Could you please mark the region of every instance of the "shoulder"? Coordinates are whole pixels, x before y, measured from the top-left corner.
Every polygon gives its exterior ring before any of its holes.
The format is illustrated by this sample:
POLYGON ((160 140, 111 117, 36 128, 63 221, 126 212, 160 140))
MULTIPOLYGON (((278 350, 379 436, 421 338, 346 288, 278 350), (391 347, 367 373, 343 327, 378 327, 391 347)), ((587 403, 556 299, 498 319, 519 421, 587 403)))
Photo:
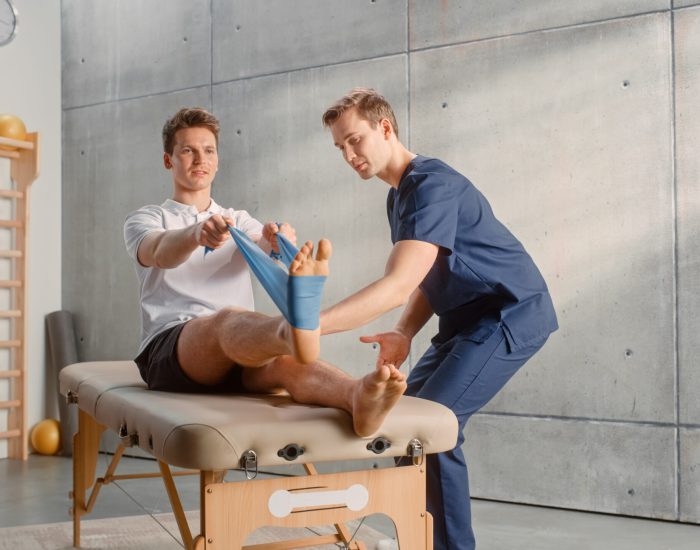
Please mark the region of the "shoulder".
POLYGON ((137 219, 142 218, 147 219, 158 218, 162 219, 164 216, 164 208, 160 205, 147 205, 131 212, 126 216, 126 220, 137 219))
POLYGON ((132 242, 138 243, 147 233, 164 231, 166 227, 165 210, 162 206, 156 205, 147 205, 127 214, 124 225, 124 236, 127 243, 132 242))
POLYGON ((124 226, 124 237, 127 250, 131 257, 138 263, 137 253, 141 241, 149 234, 153 232, 161 232, 165 230, 164 217, 164 210, 161 206, 155 205, 147 205, 127 214, 124 226))
POLYGON ((401 181, 398 192, 399 196, 405 200, 411 197, 415 200, 421 201, 446 200, 454 200, 472 187, 471 182, 464 176, 439 159, 419 156, 412 161, 406 174, 401 181))

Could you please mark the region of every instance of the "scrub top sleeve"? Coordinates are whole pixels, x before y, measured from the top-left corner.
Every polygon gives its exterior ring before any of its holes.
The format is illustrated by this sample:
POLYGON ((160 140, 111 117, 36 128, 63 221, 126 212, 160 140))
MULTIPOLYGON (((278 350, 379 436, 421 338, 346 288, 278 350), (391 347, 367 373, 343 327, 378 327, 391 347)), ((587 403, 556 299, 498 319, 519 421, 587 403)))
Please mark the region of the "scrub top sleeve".
POLYGON ((159 206, 147 206, 129 214, 126 219, 124 227, 124 236, 127 252, 134 262, 138 263, 138 249, 144 237, 153 232, 161 232, 165 231, 162 211, 159 206))
POLYGON ((411 178, 403 181, 399 192, 398 203, 398 225, 396 233, 396 241, 405 240, 417 240, 435 244, 452 253, 455 244, 459 212, 459 204, 456 186, 445 182, 435 177, 426 176, 411 178))

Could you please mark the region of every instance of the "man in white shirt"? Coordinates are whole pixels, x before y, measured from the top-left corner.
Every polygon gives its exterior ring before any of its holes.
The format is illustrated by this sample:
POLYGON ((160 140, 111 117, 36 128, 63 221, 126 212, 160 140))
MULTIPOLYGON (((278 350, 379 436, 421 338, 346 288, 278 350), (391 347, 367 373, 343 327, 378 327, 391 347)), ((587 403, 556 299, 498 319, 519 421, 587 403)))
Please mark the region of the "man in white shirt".
MULTIPOLYGON (((140 283, 142 311, 142 341, 136 361, 142 376, 151 389, 186 392, 244 391, 261 393, 285 390, 298 402, 341 408, 352 414, 355 431, 362 436, 374 433, 406 388, 405 376, 392 365, 378 365, 375 371, 360 379, 353 379, 335 367, 318 360, 320 331, 295 328, 282 317, 270 317, 253 311, 252 288, 248 269, 227 228, 235 227, 244 232, 264 250, 278 252, 276 233, 280 232, 293 242, 297 240, 291 225, 270 223, 263 225, 246 212, 222 208, 211 199, 211 188, 218 166, 218 119, 201 108, 184 108, 168 120, 163 129, 164 165, 172 174, 174 196, 159 206, 146 206, 127 216, 124 230, 127 249, 135 264, 140 283), (215 249, 205 260, 203 246, 215 249)), ((315 259, 311 241, 305 244, 290 267, 290 276, 327 276, 331 247, 329 240, 320 240, 315 259)))

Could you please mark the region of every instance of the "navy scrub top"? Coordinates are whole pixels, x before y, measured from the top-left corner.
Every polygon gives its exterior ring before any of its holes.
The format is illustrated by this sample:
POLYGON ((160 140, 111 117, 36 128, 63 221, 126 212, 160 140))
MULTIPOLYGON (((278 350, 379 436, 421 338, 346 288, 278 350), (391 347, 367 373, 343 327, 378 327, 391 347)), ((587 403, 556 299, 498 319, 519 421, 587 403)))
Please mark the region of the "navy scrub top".
POLYGON ((420 286, 433 310, 440 317, 440 331, 436 339, 442 342, 458 333, 478 342, 486 340, 499 326, 503 326, 511 350, 539 344, 558 328, 555 311, 544 279, 523 246, 502 223, 497 220, 487 200, 468 179, 438 159, 417 156, 407 167, 396 190, 392 187, 387 198, 387 209, 393 243, 403 240, 420 240, 438 245, 440 249, 437 259, 420 286))

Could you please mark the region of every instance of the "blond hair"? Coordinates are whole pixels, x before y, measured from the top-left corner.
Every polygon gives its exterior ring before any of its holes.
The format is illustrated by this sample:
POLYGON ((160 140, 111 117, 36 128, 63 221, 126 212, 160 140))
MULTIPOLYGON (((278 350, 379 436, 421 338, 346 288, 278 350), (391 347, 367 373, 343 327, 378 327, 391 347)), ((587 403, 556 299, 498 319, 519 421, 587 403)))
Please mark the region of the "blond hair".
POLYGON ((393 111, 390 105, 383 96, 371 88, 354 88, 347 94, 336 102, 323 113, 322 120, 324 126, 329 127, 341 117, 343 113, 353 108, 356 108, 361 117, 369 121, 373 128, 383 119, 388 119, 392 126, 395 133, 398 139, 398 125, 393 111))

